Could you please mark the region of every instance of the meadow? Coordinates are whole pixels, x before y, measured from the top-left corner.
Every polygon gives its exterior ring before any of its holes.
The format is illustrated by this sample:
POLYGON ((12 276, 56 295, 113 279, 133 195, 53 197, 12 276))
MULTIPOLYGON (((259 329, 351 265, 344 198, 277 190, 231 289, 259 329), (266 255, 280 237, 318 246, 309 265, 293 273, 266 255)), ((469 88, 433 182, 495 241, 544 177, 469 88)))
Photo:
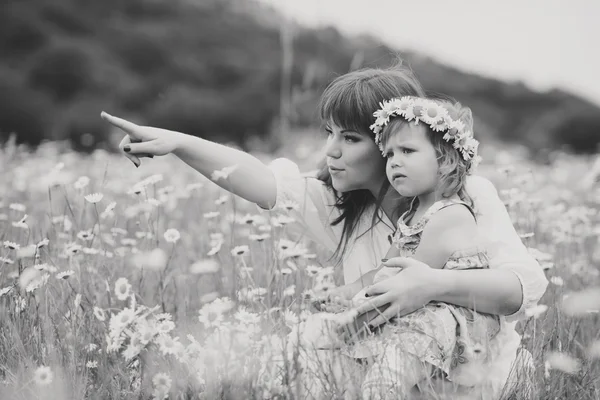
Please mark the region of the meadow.
MULTIPOLYGON (((169 156, 145 161, 138 170, 122 156, 99 150, 87 155, 73 152, 55 143, 46 143, 34 151, 8 144, 0 152, 0 334, 0 399, 201 399, 300 398, 294 372, 298 351, 290 351, 290 343, 310 311, 308 299, 314 291, 340 284, 340 273, 327 254, 313 244, 297 240, 293 233, 293 204, 284 204, 269 212, 231 195, 178 160, 169 156)), ((522 152, 505 149, 486 153, 479 172, 494 182, 524 243, 539 261, 551 283, 538 307, 529 311, 531 318, 519 325, 524 347, 533 353, 537 373, 512 395, 513 399, 596 399, 600 397, 599 284, 598 207, 600 203, 600 187, 587 177, 594 159, 555 152, 546 164, 532 164, 522 152)), ((305 146, 285 155, 301 160, 308 170, 315 165, 312 148, 305 146)), ((330 398, 341 396, 341 391, 332 384, 330 398)), ((219 171, 222 180, 232 171, 219 171)))

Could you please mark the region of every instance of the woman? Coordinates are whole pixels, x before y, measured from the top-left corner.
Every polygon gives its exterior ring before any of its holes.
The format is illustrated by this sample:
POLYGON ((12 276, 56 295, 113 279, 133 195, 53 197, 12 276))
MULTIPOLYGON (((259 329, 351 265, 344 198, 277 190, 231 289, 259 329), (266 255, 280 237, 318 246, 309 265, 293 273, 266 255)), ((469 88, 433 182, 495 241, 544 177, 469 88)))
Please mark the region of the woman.
MULTIPOLYGON (((127 133, 120 145, 126 155, 136 166, 140 165, 140 155, 159 156, 172 153, 210 179, 212 172, 235 164, 239 167, 225 181, 217 179, 216 184, 266 209, 270 209, 280 202, 293 201, 300 204, 295 216, 300 227, 308 237, 331 250, 344 269, 345 283, 353 282, 366 272, 378 266, 389 246, 388 237, 395 229, 393 223, 404 210, 402 199, 389 185, 385 172, 385 162, 374 142, 369 126, 373 123, 373 113, 383 100, 407 95, 423 97, 425 92, 409 70, 399 67, 390 70, 370 69, 352 72, 335 79, 325 91, 320 102, 320 115, 327 126, 326 163, 316 177, 302 176, 295 164, 282 158, 266 166, 250 154, 182 133, 138 125, 103 113, 102 118, 127 133)), ((438 380, 434 391, 446 393, 452 398, 463 395, 467 398, 498 398, 517 354, 520 338, 514 328, 515 321, 525 316, 525 309, 534 306, 544 293, 547 282, 542 270, 520 241, 492 184, 483 178, 471 176, 467 183, 467 189, 480 213, 479 224, 488 240, 491 260, 490 270, 434 270, 422 264, 396 265, 405 269, 393 278, 372 286, 367 290, 372 300, 359 308, 359 312, 367 312, 379 306, 387 306, 384 312, 369 323, 375 326, 394 315, 405 315, 431 301, 441 301, 501 316, 501 332, 495 338, 496 355, 487 367, 485 382, 474 387, 448 386, 443 379, 438 380)), ((387 265, 395 265, 393 259, 387 265)))

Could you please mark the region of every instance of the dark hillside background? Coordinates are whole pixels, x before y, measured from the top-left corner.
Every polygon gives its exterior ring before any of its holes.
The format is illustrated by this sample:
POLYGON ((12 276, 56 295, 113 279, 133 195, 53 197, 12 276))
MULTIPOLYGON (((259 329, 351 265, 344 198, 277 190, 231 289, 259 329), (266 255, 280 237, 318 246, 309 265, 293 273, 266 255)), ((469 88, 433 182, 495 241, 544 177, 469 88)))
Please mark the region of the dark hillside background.
POLYGON ((109 127, 99 119, 100 110, 106 110, 145 123, 222 141, 234 141, 245 147, 251 138, 262 137, 275 148, 280 130, 318 126, 315 111, 317 99, 324 86, 338 75, 360 67, 391 65, 397 53, 410 65, 428 90, 450 94, 473 109, 479 136, 520 143, 532 149, 567 147, 577 152, 595 152, 600 141, 600 110, 597 105, 564 91, 535 92, 518 83, 507 83, 462 72, 417 54, 387 47, 371 37, 345 37, 333 28, 309 29, 285 22, 276 12, 252 0, 101 0, 0 0, 0 139, 16 132, 18 141, 34 145, 45 139, 71 139, 76 149, 87 150, 108 144, 109 127))

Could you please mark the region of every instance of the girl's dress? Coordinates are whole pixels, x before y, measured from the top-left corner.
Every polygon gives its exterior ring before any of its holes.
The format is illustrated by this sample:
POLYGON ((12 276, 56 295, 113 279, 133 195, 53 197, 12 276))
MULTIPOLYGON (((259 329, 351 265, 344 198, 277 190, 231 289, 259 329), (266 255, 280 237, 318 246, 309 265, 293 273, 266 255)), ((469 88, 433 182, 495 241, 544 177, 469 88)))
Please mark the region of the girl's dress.
MULTIPOLYGON (((477 376, 488 360, 490 352, 489 342, 500 330, 500 320, 498 316, 476 312, 470 309, 439 302, 433 302, 408 315, 394 319, 384 325, 375 333, 366 334, 344 351, 351 357, 372 359, 375 363, 369 368, 363 387, 383 385, 391 379, 391 375, 404 373, 394 370, 395 360, 408 352, 423 362, 433 365, 436 375, 441 374, 454 383, 470 386, 477 384, 477 376)), ((400 251, 402 257, 412 257, 420 243, 422 233, 428 221, 435 213, 444 208, 458 204, 466 206, 475 215, 471 207, 462 201, 446 199, 433 204, 419 221, 409 227, 405 222, 410 210, 400 217, 392 242, 400 251)), ((480 244, 452 253, 443 269, 478 269, 489 268, 489 260, 485 249, 480 244)), ((399 269, 384 267, 375 275, 374 282, 378 282, 398 273, 399 269)))

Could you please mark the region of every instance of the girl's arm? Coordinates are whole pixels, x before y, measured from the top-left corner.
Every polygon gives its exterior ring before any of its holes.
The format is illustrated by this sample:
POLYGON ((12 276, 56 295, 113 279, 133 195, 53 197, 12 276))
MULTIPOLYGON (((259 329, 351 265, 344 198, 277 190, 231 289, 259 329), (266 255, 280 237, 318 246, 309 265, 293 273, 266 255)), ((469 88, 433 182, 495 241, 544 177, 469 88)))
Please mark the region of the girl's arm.
POLYGON ((470 211, 462 205, 452 205, 441 210, 434 214, 424 229, 421 242, 414 257, 439 271, 433 271, 434 282, 431 286, 432 300, 444 302, 466 307, 482 312, 499 315, 508 315, 517 311, 522 303, 521 285, 516 275, 507 271, 486 269, 482 270, 447 270, 441 269, 452 253, 472 246, 477 243, 477 237, 478 227, 470 211))
POLYGON ((432 268, 437 269, 442 269, 451 255, 457 251, 465 249, 476 244, 477 236, 477 225, 473 216, 469 209, 463 205, 459 204, 454 204, 441 209, 432 215, 424 228, 421 239, 413 258, 423 262, 432 268))
POLYGON ((101 117, 127 134, 121 142, 120 147, 126 155, 137 167, 140 163, 139 157, 146 156, 159 156, 172 153, 206 177, 225 189, 266 209, 272 208, 275 203, 277 194, 276 182, 273 172, 259 160, 250 154, 216 143, 193 136, 174 131, 145 126, 140 126, 126 120, 112 116, 103 112, 101 117), (213 174, 213 172, 236 166, 226 179, 213 174))

